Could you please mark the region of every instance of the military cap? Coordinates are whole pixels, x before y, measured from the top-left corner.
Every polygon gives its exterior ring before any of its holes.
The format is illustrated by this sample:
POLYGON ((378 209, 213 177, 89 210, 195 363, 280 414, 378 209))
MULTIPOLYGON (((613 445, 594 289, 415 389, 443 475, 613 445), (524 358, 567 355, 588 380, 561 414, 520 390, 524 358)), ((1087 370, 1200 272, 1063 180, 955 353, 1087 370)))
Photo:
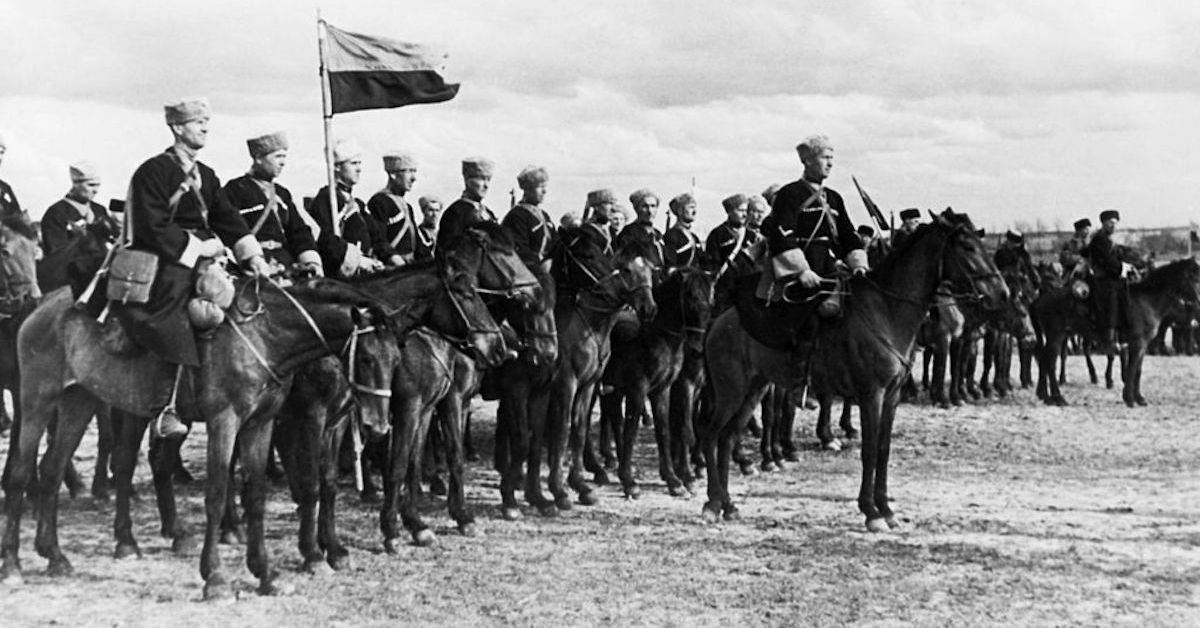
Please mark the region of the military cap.
POLYGON ((823 150, 833 148, 829 138, 823 135, 814 135, 807 138, 797 145, 796 149, 799 155, 802 160, 808 157, 815 155, 823 150))
POLYGON ((737 193, 725 198, 722 202, 723 207, 727 213, 732 211, 739 207, 747 204, 749 202, 745 194, 737 193))
POLYGON ((423 210, 427 210, 433 204, 442 205, 441 201, 438 197, 431 195, 424 195, 418 198, 419 207, 423 210))
POLYGON ((864 236, 874 236, 875 232, 874 228, 868 225, 859 225, 857 228, 857 233, 864 236))
POLYGON ((383 165, 386 172, 394 172, 402 170, 416 170, 418 165, 416 159, 408 153, 397 151, 392 151, 382 156, 383 165))
POLYGON ((683 193, 671 199, 669 205, 672 212, 677 214, 689 204, 695 204, 696 202, 695 198, 689 193, 683 193))
POLYGON ((286 135, 282 130, 278 132, 272 133, 249 139, 246 141, 249 153, 252 158, 259 158, 281 150, 288 150, 288 143, 286 135))
POLYGON ((901 211, 899 215, 902 220, 915 219, 920 219, 920 210, 916 208, 909 208, 901 211))
POLYGON ((653 198, 655 201, 659 201, 657 194, 647 188, 642 188, 632 192, 629 198, 630 202, 635 208, 649 198, 653 198))
POLYGON ((1120 220, 1120 215, 1118 210, 1106 210, 1101 212, 1099 217, 1101 222, 1111 219, 1120 220))
POLYGON ((358 142, 352 139, 344 139, 338 141, 333 148, 334 162, 336 164, 356 159, 360 159, 363 151, 358 142))
POLYGON ((1010 229, 1006 231, 1005 236, 1006 240, 1012 243, 1023 243, 1024 240, 1023 235, 1020 231, 1010 229))
POLYGON ((1084 228, 1091 228, 1092 224, 1089 218, 1083 218, 1074 222, 1073 225, 1074 229, 1078 230, 1084 228))
POLYGON ((495 165, 493 161, 480 157, 465 158, 462 162, 462 175, 466 178, 490 178, 493 176, 495 165))
POLYGON ((98 170, 95 165, 87 161, 80 161, 69 165, 69 172, 72 183, 88 181, 99 181, 100 179, 98 170))
POLYGON ((211 108, 207 99, 203 98, 186 98, 175 102, 164 104, 165 119, 168 125, 181 124, 211 116, 211 108))
POLYGON ((587 194, 587 206, 590 207, 606 203, 615 203, 616 201, 615 195, 611 189, 599 189, 591 191, 587 194))
POLYGON ((526 167, 518 174, 517 179, 518 184, 523 190, 542 184, 548 183, 549 179, 548 172, 544 167, 531 165, 526 167))

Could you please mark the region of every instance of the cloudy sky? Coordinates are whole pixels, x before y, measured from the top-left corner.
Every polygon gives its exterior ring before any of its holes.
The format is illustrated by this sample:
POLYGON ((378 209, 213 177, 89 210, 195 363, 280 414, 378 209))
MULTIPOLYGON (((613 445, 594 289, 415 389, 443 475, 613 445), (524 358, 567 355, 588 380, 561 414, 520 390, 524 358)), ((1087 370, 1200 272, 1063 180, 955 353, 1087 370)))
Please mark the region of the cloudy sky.
MULTIPOLYGON (((552 176, 548 208, 553 215, 581 209, 587 189, 610 186, 622 197, 645 185, 667 198, 696 186, 705 229, 723 220, 719 199, 798 178, 799 166, 793 146, 807 134, 826 133, 838 147, 830 186, 844 193, 854 220, 868 220, 849 179, 853 173, 884 209, 956 207, 993 231, 1015 225, 1060 227, 1105 208, 1121 208, 1127 226, 1178 226, 1200 218, 1200 2, 1134 2, 742 1, 471 2, 440 0, 433 2, 324 2, 323 17, 345 30, 438 45, 450 53, 450 75, 463 83, 459 96, 448 103, 344 114, 334 118, 335 135, 357 137, 367 150, 364 198, 384 183, 378 156, 391 147, 409 150, 422 160, 416 192, 454 199, 461 189, 459 162, 464 155, 487 155, 499 164, 489 204, 504 210, 517 172, 527 164, 547 165, 552 176)), ((99 164, 105 179, 101 197, 123 197, 132 169, 170 143, 160 104, 180 96, 205 95, 216 111, 203 159, 225 179, 247 168, 244 138, 282 128, 290 134, 293 151, 282 182, 299 195, 312 195, 324 180, 314 1, 179 1, 31 2, 4 0, 5 35, 0 40, 0 125, 9 145, 0 173, 36 217, 67 189, 67 163, 84 158, 99 164)))

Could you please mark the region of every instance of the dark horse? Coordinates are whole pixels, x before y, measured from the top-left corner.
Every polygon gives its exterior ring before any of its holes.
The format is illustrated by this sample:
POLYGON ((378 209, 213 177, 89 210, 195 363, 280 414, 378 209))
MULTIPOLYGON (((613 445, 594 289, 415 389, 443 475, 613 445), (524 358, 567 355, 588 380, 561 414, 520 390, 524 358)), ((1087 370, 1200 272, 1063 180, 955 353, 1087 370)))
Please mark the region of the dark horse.
MULTIPOLYGON (((1007 290, 967 217, 948 210, 917 230, 906 245, 894 251, 870 277, 851 279, 852 295, 846 300, 841 318, 823 322, 812 355, 813 389, 823 396, 853 397, 860 406, 863 474, 858 501, 870 531, 881 532, 898 525, 888 503, 887 470, 893 421, 901 387, 912 368, 909 358, 920 326, 942 281, 949 281, 962 298, 973 298, 995 307, 1007 299, 1007 290)), ((770 383, 788 387, 795 379, 789 351, 769 348, 752 338, 742 325, 737 308, 720 315, 709 332, 705 351, 709 381, 705 396, 711 400, 697 426, 707 467, 708 497, 702 512, 707 520, 739 517, 727 490, 732 450, 753 409, 770 383)))
MULTIPOLYGON (((1129 286, 1128 326, 1123 331, 1123 338, 1128 344, 1128 357, 1123 373, 1123 401, 1130 407, 1147 405, 1140 389, 1142 365, 1147 348, 1165 317, 1182 312, 1200 302, 1200 266, 1194 258, 1185 258, 1150 271, 1142 281, 1129 286)), ((1038 396, 1048 404, 1068 405, 1059 387, 1056 369, 1068 334, 1072 332, 1091 331, 1091 325, 1070 293, 1066 289, 1044 293, 1034 304, 1033 311, 1035 326, 1039 336, 1039 367, 1038 396)))
POLYGON ((7 429, 11 422, 3 403, 3 391, 7 389, 13 393, 14 414, 19 430, 20 404, 20 376, 18 368, 16 345, 17 332, 24 319, 35 307, 42 294, 36 279, 36 261, 39 254, 36 231, 20 216, 9 216, 0 221, 0 430, 7 429))
MULTIPOLYGON (((235 321, 232 315, 201 345, 203 364, 183 379, 178 407, 182 416, 207 422, 208 434, 205 541, 200 562, 206 598, 229 597, 233 592, 220 564, 218 545, 219 526, 225 511, 235 444, 246 476, 242 502, 248 521, 247 565, 259 581, 263 594, 281 591, 264 543, 265 470, 276 412, 281 405, 290 375, 300 366, 335 351, 362 325, 357 308, 368 307, 373 313, 367 322, 390 325, 382 303, 358 291, 344 287, 279 289, 260 279, 252 280, 260 306, 254 316, 235 321)), ((38 532, 35 544, 38 553, 49 560, 51 576, 71 573, 71 567, 57 539, 57 487, 92 415, 103 403, 141 417, 153 414, 163 401, 158 396, 172 370, 153 354, 113 355, 100 347, 100 327, 90 315, 74 308, 70 292, 64 288, 49 296, 28 318, 17 339, 24 378, 22 382, 23 425, 9 456, 16 456, 6 487, 6 517, 0 573, 6 583, 22 582, 18 551, 24 489, 35 476, 37 444, 52 420, 58 424, 41 465, 38 532)))
POLYGON ((671 496, 689 495, 690 489, 679 476, 692 477, 687 458, 690 443, 680 442, 684 426, 671 424, 672 419, 683 415, 671 411, 671 389, 683 367, 686 347, 699 353, 709 321, 713 299, 713 279, 707 272, 693 268, 683 268, 671 273, 653 292, 657 313, 653 320, 641 324, 633 317, 620 320, 612 335, 612 355, 604 378, 614 386, 614 390, 600 400, 602 419, 609 422, 616 442, 619 462, 618 475, 626 496, 636 499, 640 492, 634 476, 632 458, 639 424, 645 412, 646 400, 650 399, 659 459, 659 472, 671 496))

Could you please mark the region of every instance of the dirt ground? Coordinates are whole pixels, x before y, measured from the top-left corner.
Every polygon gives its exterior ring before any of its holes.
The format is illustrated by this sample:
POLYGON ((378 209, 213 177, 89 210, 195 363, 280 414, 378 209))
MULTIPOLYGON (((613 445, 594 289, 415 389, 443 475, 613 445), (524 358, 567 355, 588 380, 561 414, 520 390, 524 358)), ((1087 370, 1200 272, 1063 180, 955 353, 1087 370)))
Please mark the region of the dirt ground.
MULTIPOLYGON (((61 540, 77 571, 71 578, 51 579, 31 547, 35 523, 27 517, 21 534, 26 583, 0 589, 0 623, 7 625, 361 625, 368 624, 671 625, 1200 625, 1200 443, 1200 359, 1150 357, 1143 388, 1152 406, 1131 411, 1120 404, 1119 393, 1086 384, 1081 360, 1071 360, 1068 409, 1039 406, 1031 391, 950 411, 907 404, 899 408, 892 460, 892 494, 903 528, 887 534, 868 534, 855 504, 860 471, 857 446, 836 454, 815 450, 811 413, 801 413, 802 460, 781 472, 730 479, 744 519, 713 526, 700 523, 701 498, 671 499, 655 475, 652 432, 641 430, 642 498, 627 502, 616 486, 600 487, 601 502, 549 520, 530 511, 516 524, 499 519, 497 477, 485 462, 472 465, 469 497, 483 534, 467 539, 456 534, 439 498, 426 509, 440 538, 435 548, 406 547, 398 556, 383 553, 377 513, 345 488, 339 525, 352 551, 353 568, 327 576, 302 575, 295 543, 297 520, 285 488, 274 488, 267 524, 269 547, 297 593, 280 597, 256 596, 241 547, 223 547, 224 562, 241 587, 238 601, 221 604, 202 603, 197 551, 180 558, 160 536, 146 468, 139 471, 135 526, 145 557, 120 561, 112 559, 112 505, 83 497, 63 501, 61 540)), ((181 511, 198 531, 203 525, 202 482, 181 489, 181 511)), ((477 444, 490 451, 493 406, 478 408, 477 444)), ((184 455, 198 479, 203 469, 203 438, 190 439, 184 455)), ((76 455, 82 469, 94 461, 94 431, 76 455)))

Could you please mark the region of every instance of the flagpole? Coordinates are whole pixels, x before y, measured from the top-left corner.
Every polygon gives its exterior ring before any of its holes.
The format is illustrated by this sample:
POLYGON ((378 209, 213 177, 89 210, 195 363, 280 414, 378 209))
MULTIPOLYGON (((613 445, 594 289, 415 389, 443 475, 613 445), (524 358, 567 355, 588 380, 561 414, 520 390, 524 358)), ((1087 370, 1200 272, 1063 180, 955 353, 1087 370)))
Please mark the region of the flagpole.
POLYGON ((333 148, 331 141, 332 129, 332 110, 328 70, 326 62, 327 46, 326 24, 320 16, 320 11, 318 7, 318 36, 322 98, 322 105, 324 136, 324 147, 327 175, 331 222, 334 235, 341 237, 341 226, 338 218, 339 210, 337 199, 334 171, 333 148))

